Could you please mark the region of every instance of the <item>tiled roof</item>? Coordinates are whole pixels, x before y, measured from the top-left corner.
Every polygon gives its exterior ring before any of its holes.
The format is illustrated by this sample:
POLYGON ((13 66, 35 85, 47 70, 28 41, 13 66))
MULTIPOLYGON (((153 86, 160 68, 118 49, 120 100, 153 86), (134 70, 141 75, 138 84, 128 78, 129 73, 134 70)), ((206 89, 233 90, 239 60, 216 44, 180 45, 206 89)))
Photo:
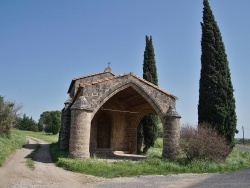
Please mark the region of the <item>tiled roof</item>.
POLYGON ((100 73, 96 73, 83 76, 74 78, 72 80, 70 86, 68 90, 68 92, 69 94, 76 80, 83 79, 89 77, 96 76, 97 75, 110 73, 111 75, 115 76, 113 73, 109 72, 98 72, 100 73))
POLYGON ((139 77, 140 76, 134 75, 133 74, 134 77, 140 80, 149 85, 162 92, 175 98, 176 99, 177 99, 179 98, 174 95, 164 90, 159 87, 144 79, 139 77))
POLYGON ((125 77, 123 76, 128 76, 130 75, 139 80, 143 82, 148 85, 149 85, 158 90, 176 99, 178 99, 177 97, 170 93, 153 84, 152 83, 145 80, 146 79, 140 78, 140 77, 133 74, 134 73, 129 73, 125 74, 126 73, 119 75, 105 78, 103 79, 98 80, 94 82, 87 82, 83 84, 78 85, 81 87, 83 87, 91 85, 95 85, 95 84, 104 82, 118 78, 125 77))
POLYGON ((113 75, 114 77, 115 75, 113 73, 109 72, 98 72, 100 73, 96 73, 83 76, 74 78, 71 80, 73 81, 85 78, 95 76, 97 75, 109 73, 113 75))

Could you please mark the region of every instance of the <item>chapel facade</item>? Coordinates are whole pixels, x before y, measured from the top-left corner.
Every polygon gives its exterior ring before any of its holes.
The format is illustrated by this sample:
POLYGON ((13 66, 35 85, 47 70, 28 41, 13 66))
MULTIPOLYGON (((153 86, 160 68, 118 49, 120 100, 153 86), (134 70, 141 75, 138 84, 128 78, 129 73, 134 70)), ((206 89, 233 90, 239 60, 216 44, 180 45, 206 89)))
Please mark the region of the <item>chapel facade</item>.
POLYGON ((158 115, 163 127, 163 146, 162 157, 175 158, 179 153, 180 123, 180 116, 175 109, 177 97, 155 85, 131 73, 119 75, 114 75, 111 71, 109 65, 103 72, 79 77, 72 80, 68 90, 69 97, 65 102, 65 106, 62 111, 62 123, 59 136, 60 149, 69 149, 69 157, 76 158, 88 158, 92 155, 100 153, 112 153, 119 151, 133 154, 137 154, 137 128, 141 120, 144 116, 152 113, 158 115))

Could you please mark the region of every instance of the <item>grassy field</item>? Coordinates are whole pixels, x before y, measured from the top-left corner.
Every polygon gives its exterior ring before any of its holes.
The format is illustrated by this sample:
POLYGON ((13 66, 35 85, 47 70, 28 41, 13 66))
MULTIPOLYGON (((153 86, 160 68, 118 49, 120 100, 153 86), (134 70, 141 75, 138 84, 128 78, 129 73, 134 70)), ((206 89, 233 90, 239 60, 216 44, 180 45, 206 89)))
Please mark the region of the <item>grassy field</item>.
MULTIPOLYGON (((68 170, 96 176, 106 177, 108 178, 128 176, 147 175, 165 175, 169 174, 190 173, 207 173, 222 172, 233 171, 245 168, 250 166, 250 154, 246 152, 242 152, 237 150, 234 150, 225 162, 218 163, 209 161, 189 161, 184 158, 179 158, 176 160, 172 161, 165 159, 162 160, 160 156, 155 156, 146 160, 135 162, 127 160, 115 162, 111 163, 106 160, 102 160, 97 158, 92 158, 87 160, 75 159, 71 159, 67 158, 65 154, 61 157, 57 158, 56 164, 61 167, 68 170)), ((56 144, 52 145, 52 151, 59 147, 56 144)), ((160 148, 159 151, 153 151, 154 155, 161 152, 160 148)))
POLYGON ((0 166, 2 166, 6 158, 7 157, 17 149, 22 147, 23 145, 27 143, 27 142, 26 138, 22 135, 15 131, 13 131, 12 130, 10 139, 6 138, 1 138, 0 136, 0 166))
MULTIPOLYGON (((147 154, 148 159, 141 161, 133 162, 135 161, 126 160, 113 162, 103 159, 99 159, 95 157, 90 159, 85 160, 77 159, 69 159, 67 151, 60 150, 58 143, 56 143, 58 139, 58 135, 47 134, 43 132, 33 132, 27 131, 13 130, 12 135, 13 141, 8 141, 8 143, 17 143, 9 145, 15 145, 15 148, 21 147, 25 142, 25 137, 30 136, 38 138, 46 141, 52 143, 50 148, 53 161, 60 167, 68 170, 82 173, 97 176, 110 178, 117 177, 133 176, 144 175, 161 175, 185 173, 208 173, 233 171, 245 168, 250 166, 250 152, 245 152, 239 151, 235 149, 224 162, 215 162, 203 160, 202 161, 198 160, 189 161, 184 157, 180 157, 175 160, 169 160, 161 158, 162 146, 162 139, 157 139, 156 143, 154 148, 150 148, 147 154)), ((4 158, 8 155, 16 149, 12 149, 10 152, 2 151, 4 149, 10 148, 7 143, 6 139, 0 139, 0 162, 1 162, 1 158, 4 158), (1 156, 2 153, 5 153, 5 157, 1 156)), ((32 162, 28 161, 30 164, 32 168, 32 162)))
POLYGON ((49 143, 57 142, 58 140, 58 134, 54 135, 49 133, 41 132, 39 132, 25 131, 21 130, 14 129, 11 131, 19 134, 23 136, 24 137, 29 136, 37 138, 45 141, 49 143))
POLYGON ((85 160, 77 159, 68 159, 66 151, 59 150, 59 147, 57 143, 51 144, 51 152, 54 161, 58 166, 68 170, 82 173, 97 176, 109 178, 129 176, 148 175, 163 175, 185 173, 209 173, 233 171, 245 168, 250 166, 250 153, 234 150, 226 160, 226 161, 219 163, 205 160, 201 161, 199 160, 189 161, 185 158, 181 157, 175 160, 169 160, 161 158, 162 146, 162 139, 158 139, 156 142, 155 147, 150 149, 147 155, 148 159, 146 160, 135 162, 128 160, 113 162, 112 163, 107 160, 103 159, 99 159, 95 157, 90 159, 85 160))

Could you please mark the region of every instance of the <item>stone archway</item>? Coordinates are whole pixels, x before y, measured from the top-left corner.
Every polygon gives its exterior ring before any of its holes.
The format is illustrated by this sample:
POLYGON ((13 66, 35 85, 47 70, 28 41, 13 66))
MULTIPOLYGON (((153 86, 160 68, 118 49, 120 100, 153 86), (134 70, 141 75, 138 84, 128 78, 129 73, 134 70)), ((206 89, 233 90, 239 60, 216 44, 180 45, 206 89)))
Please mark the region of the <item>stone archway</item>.
MULTIPOLYGON (((161 119, 164 129, 163 145, 164 145, 162 156, 170 158, 174 158, 178 153, 180 121, 179 123, 180 116, 175 110, 175 102, 177 98, 173 95, 146 81, 131 73, 117 76, 111 75, 107 73, 98 74, 78 78, 82 80, 82 84, 78 80, 71 83, 69 91, 72 98, 71 103, 67 105, 67 109, 71 109, 70 120, 71 118, 70 125, 62 124, 62 130, 65 130, 65 127, 70 126, 69 153, 70 157, 88 158, 90 155, 90 151, 98 151, 98 147, 107 147, 108 143, 101 145, 98 141, 94 142, 92 138, 95 137, 101 140, 102 135, 92 130, 93 128, 93 122, 100 122, 97 114, 101 114, 102 111, 108 110, 108 114, 112 117, 112 128, 108 127, 108 121, 102 122, 105 128, 103 129, 111 129, 110 134, 104 133, 110 142, 110 151, 121 150, 127 150, 131 153, 136 153, 137 149, 136 144, 137 125, 146 112, 155 112, 161 119), (105 78, 105 75, 109 75, 110 76, 105 78), (102 80, 98 78, 102 76, 102 80), (92 82, 86 82, 90 80, 92 82)), ((62 131, 63 135, 67 133, 62 131)), ((60 140, 63 140, 62 135, 60 140)), ((68 110, 63 111, 68 112, 68 110)))

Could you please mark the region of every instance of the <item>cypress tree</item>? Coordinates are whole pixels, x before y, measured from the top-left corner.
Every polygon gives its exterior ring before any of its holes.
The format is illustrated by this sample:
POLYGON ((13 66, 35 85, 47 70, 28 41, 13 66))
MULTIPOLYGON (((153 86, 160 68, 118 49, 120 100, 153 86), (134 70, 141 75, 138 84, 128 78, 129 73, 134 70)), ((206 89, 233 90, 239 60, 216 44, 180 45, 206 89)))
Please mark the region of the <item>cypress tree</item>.
POLYGON ((203 23, 201 23, 202 32, 201 47, 202 54, 201 55, 201 66, 199 95, 198 114, 198 120, 199 124, 206 122, 216 128, 220 134, 224 135, 231 146, 234 146, 234 136, 236 132, 236 125, 237 121, 235 109, 235 101, 233 93, 234 92, 233 87, 231 80, 230 70, 224 45, 220 31, 213 14, 209 4, 208 0, 204 0, 203 3, 204 6, 203 11, 203 23))
MULTIPOLYGON (((146 38, 146 45, 144 53, 143 70, 143 78, 148 81, 156 85, 158 85, 158 80, 156 64, 154 50, 152 39, 152 36, 148 37, 147 35, 146 38)), ((150 114, 146 116, 141 120, 142 126, 142 131, 137 132, 139 133, 142 132, 143 136, 143 140, 144 144, 143 153, 146 153, 150 147, 153 147, 157 136, 157 130, 158 118, 155 114, 150 114)), ((138 152, 140 152, 140 147, 141 142, 138 142, 138 152)), ((140 135, 138 134, 138 138, 140 138, 140 135)))
POLYGON ((158 80, 156 64, 154 50, 152 39, 152 36, 150 36, 150 39, 147 35, 146 38, 146 45, 144 53, 143 70, 143 79, 144 79, 154 84, 154 85, 158 85, 158 80))

